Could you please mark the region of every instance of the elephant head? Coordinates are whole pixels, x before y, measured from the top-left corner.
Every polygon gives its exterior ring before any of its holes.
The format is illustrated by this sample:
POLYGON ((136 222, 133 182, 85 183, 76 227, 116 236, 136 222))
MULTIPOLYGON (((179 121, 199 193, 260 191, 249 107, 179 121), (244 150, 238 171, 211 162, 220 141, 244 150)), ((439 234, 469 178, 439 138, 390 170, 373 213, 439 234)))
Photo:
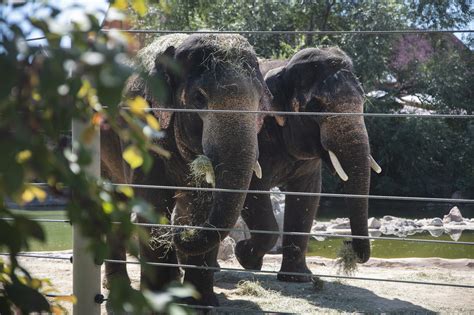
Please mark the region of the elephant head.
MULTIPOLYGON (((342 50, 334 48, 313 48, 303 49, 292 57, 286 64, 267 73, 265 77, 268 86, 274 97, 273 110, 296 112, 363 113, 364 93, 360 84, 353 72, 352 61, 342 50)), ((350 194, 365 195, 369 193, 371 163, 378 173, 380 169, 371 156, 368 136, 363 116, 327 115, 329 116, 275 116, 276 121, 283 129, 283 137, 289 153, 299 159, 308 159, 321 158, 344 182, 344 192, 350 194)), ((349 209, 352 235, 368 236, 367 218, 368 214, 368 198, 346 198, 346 204, 349 209)), ((368 240, 354 239, 351 244, 361 263, 367 261, 370 256, 370 245, 368 240)))
MULTIPOLYGON (((196 113, 176 112, 172 113, 159 112, 160 125, 175 135, 177 151, 184 162, 191 163, 199 154, 208 157, 214 167, 215 188, 232 189, 248 189, 253 170, 257 164, 257 135, 262 118, 250 113, 225 113, 226 110, 261 110, 270 107, 271 97, 259 69, 256 55, 247 40, 238 35, 200 35, 179 35, 175 41, 168 36, 161 37, 158 42, 151 45, 151 51, 141 51, 141 57, 147 59, 143 63, 148 69, 153 82, 161 82, 161 98, 150 98, 153 107, 163 107, 181 109, 223 110, 224 112, 202 112, 196 113)), ((213 192, 209 204, 209 213, 206 220, 202 225, 206 227, 233 228, 238 218, 246 195, 242 193, 213 192)), ((186 254, 193 255, 202 254, 216 247, 221 239, 226 236, 226 232, 199 230, 183 231, 177 230, 174 237, 174 242, 177 248, 186 254)))

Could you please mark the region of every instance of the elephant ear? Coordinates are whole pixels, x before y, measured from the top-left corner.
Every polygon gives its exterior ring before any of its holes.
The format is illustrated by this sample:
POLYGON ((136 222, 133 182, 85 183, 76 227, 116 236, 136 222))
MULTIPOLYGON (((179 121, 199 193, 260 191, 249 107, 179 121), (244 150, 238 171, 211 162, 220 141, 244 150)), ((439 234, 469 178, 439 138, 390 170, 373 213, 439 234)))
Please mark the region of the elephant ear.
MULTIPOLYGON (((259 72, 258 71, 257 78, 262 86, 263 92, 262 90, 262 95, 259 102, 259 106, 258 110, 261 111, 268 111, 272 109, 273 96, 264 79, 261 73, 259 72)), ((260 114, 257 118, 257 130, 259 133, 263 125, 264 119, 266 115, 264 114, 260 114)))
MULTIPOLYGON (((273 99, 271 103, 270 110, 275 111, 285 111, 285 101, 286 97, 284 79, 284 75, 286 70, 283 66, 271 70, 266 74, 265 79, 266 84, 270 92, 273 96, 273 99)), ((286 121, 286 117, 279 115, 274 115, 274 116, 279 126, 284 126, 286 121)))
MULTIPOLYGON (((150 80, 147 85, 148 89, 147 94, 151 95, 151 102, 149 101, 152 108, 174 108, 174 96, 173 91, 175 86, 177 71, 176 63, 174 57, 176 48, 174 46, 170 46, 162 53, 156 55, 154 68, 150 76, 150 80)), ((161 129, 166 129, 169 127, 173 114, 172 112, 162 111, 155 111, 154 113, 157 117, 160 123, 161 129)))

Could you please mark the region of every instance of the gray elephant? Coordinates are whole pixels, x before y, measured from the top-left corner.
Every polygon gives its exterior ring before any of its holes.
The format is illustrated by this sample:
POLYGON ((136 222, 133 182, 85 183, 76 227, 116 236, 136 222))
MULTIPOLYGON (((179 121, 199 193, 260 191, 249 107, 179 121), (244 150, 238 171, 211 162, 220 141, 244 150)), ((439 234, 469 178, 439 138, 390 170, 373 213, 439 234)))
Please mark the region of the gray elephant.
MULTIPOLYGON (((317 193, 321 192, 321 169, 322 161, 344 181, 344 192, 350 194, 367 195, 369 191, 371 165, 379 173, 380 168, 371 156, 368 136, 362 116, 286 116, 266 117, 263 128, 258 137, 260 153, 259 159, 263 176, 260 180, 254 176, 250 186, 251 190, 268 190, 277 185, 282 191, 312 192, 317 193)), ((273 97, 272 110, 292 112, 314 112, 363 113, 364 94, 359 82, 353 72, 352 61, 342 50, 334 48, 313 48, 303 49, 287 61, 262 61, 260 67, 273 97)), ((311 280, 311 273, 306 264, 305 257, 309 236, 284 236, 282 245, 283 257, 282 264, 278 279, 283 281, 306 282, 311 280), (307 275, 289 275, 284 273, 299 272, 307 275)), ((284 231, 310 232, 318 207, 319 197, 298 196, 288 195, 285 202, 284 231)), ((248 194, 242 215, 250 229, 278 231, 277 223, 274 217, 269 195, 248 194)), ((236 245, 236 256, 243 267, 251 269, 261 269, 263 257, 274 245, 279 236, 267 234, 252 234, 250 239, 241 241, 236 245)), ((349 213, 352 235, 367 236, 368 198, 346 198, 349 213)), ((354 239, 351 244, 361 264, 370 258, 370 245, 368 240, 354 239)))
MULTIPOLYGON (((256 55, 247 40, 238 35, 173 35, 161 37, 137 55, 149 73, 150 79, 148 83, 137 77, 130 80, 127 90, 129 96, 141 95, 155 108, 239 110, 265 110, 270 106, 271 96, 260 72, 256 55), (166 96, 159 99, 153 96, 149 82, 161 82, 166 96)), ((213 184, 216 188, 248 189, 253 171, 257 163, 257 133, 264 120, 254 114, 216 113, 156 112, 166 136, 157 143, 172 154, 169 159, 156 156, 151 173, 144 175, 138 172, 127 179, 120 156, 121 146, 116 135, 104 133, 102 137, 102 166, 104 175, 118 182, 130 182, 142 184, 176 186, 194 186, 200 184, 192 175, 190 164, 200 155, 205 155, 212 166, 213 184)), ((180 207, 191 215, 185 223, 210 227, 231 228, 239 217, 245 198, 244 193, 187 193, 171 190, 155 189, 137 191, 160 213, 169 218, 177 200, 180 205, 186 200, 186 207, 180 207)), ((220 240, 226 237, 226 232, 195 230, 185 231, 154 228, 152 232, 154 244, 140 244, 140 256, 151 262, 177 263, 176 250, 187 263, 201 266, 212 265, 215 261, 220 240), (171 247, 171 239, 166 235, 173 235, 171 247)), ((154 290, 160 290, 169 282, 180 278, 179 267, 148 266, 141 271, 141 286, 154 290)), ((206 305, 218 305, 217 299, 213 291, 213 271, 186 269, 184 280, 192 283, 200 293, 201 299, 198 303, 206 305)), ((125 264, 106 264, 106 281, 116 277, 128 278, 125 264)), ((121 238, 111 236, 109 242, 113 259, 125 259, 125 252, 121 238)), ((139 222, 145 222, 144 218, 139 217, 139 222)))

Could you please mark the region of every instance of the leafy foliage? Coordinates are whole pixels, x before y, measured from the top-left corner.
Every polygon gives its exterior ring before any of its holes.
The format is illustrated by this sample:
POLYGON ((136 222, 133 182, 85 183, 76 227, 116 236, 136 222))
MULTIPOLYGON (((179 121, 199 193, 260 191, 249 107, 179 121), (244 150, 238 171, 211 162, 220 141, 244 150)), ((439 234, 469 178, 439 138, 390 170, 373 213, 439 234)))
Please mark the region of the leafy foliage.
MULTIPOLYGON (((138 228, 130 222, 130 209, 144 216, 154 217, 151 206, 134 195, 131 188, 117 187, 103 179, 96 179, 85 172, 93 157, 88 145, 102 128, 114 130, 128 147, 123 156, 133 169, 139 167, 147 173, 153 162, 150 151, 160 154, 165 152, 150 140, 161 136, 158 123, 152 115, 145 112, 148 105, 143 99, 127 100, 131 111, 120 105, 124 86, 128 77, 137 70, 132 68, 130 60, 134 43, 134 38, 116 32, 104 33, 95 15, 82 8, 75 8, 73 23, 64 23, 64 18, 70 11, 41 3, 33 8, 46 14, 25 18, 36 30, 40 30, 46 38, 45 46, 36 46, 27 41, 28 31, 23 26, 0 19, 0 72, 3 80, 0 89, 0 145, 3 153, 0 157, 0 217, 10 217, 11 220, 0 219, 0 248, 8 250, 9 263, 0 262, 0 314, 10 314, 17 310, 25 313, 36 312, 63 312, 57 303, 50 304, 44 294, 51 290, 48 280, 37 279, 30 275, 17 259, 18 252, 28 250, 31 239, 45 242, 45 234, 39 224, 6 208, 4 201, 8 198, 22 205, 35 199, 43 200, 48 193, 69 197, 67 213, 71 221, 90 241, 90 249, 96 261, 103 261, 107 254, 105 236, 115 227, 127 240, 138 228), (77 142, 70 144, 63 140, 73 119, 82 122, 87 126, 77 142), (65 36, 70 38, 71 48, 62 44, 65 36), (47 183, 47 188, 30 183, 35 181, 47 183), (75 194, 66 193, 65 186, 75 194)), ((113 299, 113 307, 137 313, 153 309, 164 311, 174 299, 175 293, 165 293, 151 296, 140 291, 123 295, 119 294, 130 289, 125 283, 111 286, 111 296, 121 295, 121 299, 113 299)), ((132 7, 143 15, 146 8, 143 0, 131 1, 132 7)), ((117 1, 111 11, 128 8, 127 1, 117 1)), ((130 247, 130 252, 137 257, 137 248, 130 247)), ((138 231, 138 235, 146 241, 146 234, 138 231)))
MULTIPOLYGON (((394 112, 404 109, 397 99, 412 94, 422 95, 422 103, 414 105, 440 113, 473 113, 473 67, 472 36, 464 38, 469 43, 465 46, 451 34, 402 35, 398 34, 370 35, 351 34, 333 35, 251 35, 246 36, 262 58, 288 58, 302 48, 311 46, 336 45, 347 52, 353 59, 355 70, 366 91, 382 89, 388 93, 384 98, 367 98, 366 111, 377 112, 394 112)), ((436 0, 398 1, 263 1, 259 0, 243 1, 206 1, 166 0, 150 8, 149 15, 136 20, 140 28, 179 30, 190 30, 203 29, 244 31, 261 30, 392 30, 424 28, 441 29, 460 29, 467 26, 474 18, 474 11, 470 2, 465 0, 440 1, 436 0)), ((372 118, 366 119, 374 157, 381 162, 383 174, 373 177, 372 193, 448 197, 455 191, 461 191, 468 196, 473 194, 472 183, 474 179, 472 172, 464 171, 472 168, 472 123, 467 120, 403 119, 390 119, 372 118)), ((334 192, 340 191, 342 185, 325 171, 324 176, 324 190, 334 192)))

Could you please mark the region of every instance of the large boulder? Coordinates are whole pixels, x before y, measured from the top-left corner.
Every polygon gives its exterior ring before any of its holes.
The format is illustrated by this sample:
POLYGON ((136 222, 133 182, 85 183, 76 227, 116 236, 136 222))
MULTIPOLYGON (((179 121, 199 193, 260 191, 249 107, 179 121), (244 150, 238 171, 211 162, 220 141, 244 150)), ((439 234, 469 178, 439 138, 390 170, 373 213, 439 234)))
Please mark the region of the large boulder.
POLYGON ((432 219, 429 225, 432 226, 438 227, 442 227, 443 226, 443 222, 440 218, 436 217, 432 219))
POLYGON ((217 258, 220 260, 228 260, 234 257, 234 252, 236 243, 234 239, 230 237, 226 237, 220 244, 220 245, 217 258))
POLYGON ((448 214, 444 216, 443 221, 444 223, 457 222, 463 222, 463 218, 461 213, 458 207, 454 206, 450 211, 449 214, 448 214))
POLYGON ((368 219, 368 228, 371 229, 380 229, 382 225, 380 221, 377 219, 373 217, 372 217, 368 219))

